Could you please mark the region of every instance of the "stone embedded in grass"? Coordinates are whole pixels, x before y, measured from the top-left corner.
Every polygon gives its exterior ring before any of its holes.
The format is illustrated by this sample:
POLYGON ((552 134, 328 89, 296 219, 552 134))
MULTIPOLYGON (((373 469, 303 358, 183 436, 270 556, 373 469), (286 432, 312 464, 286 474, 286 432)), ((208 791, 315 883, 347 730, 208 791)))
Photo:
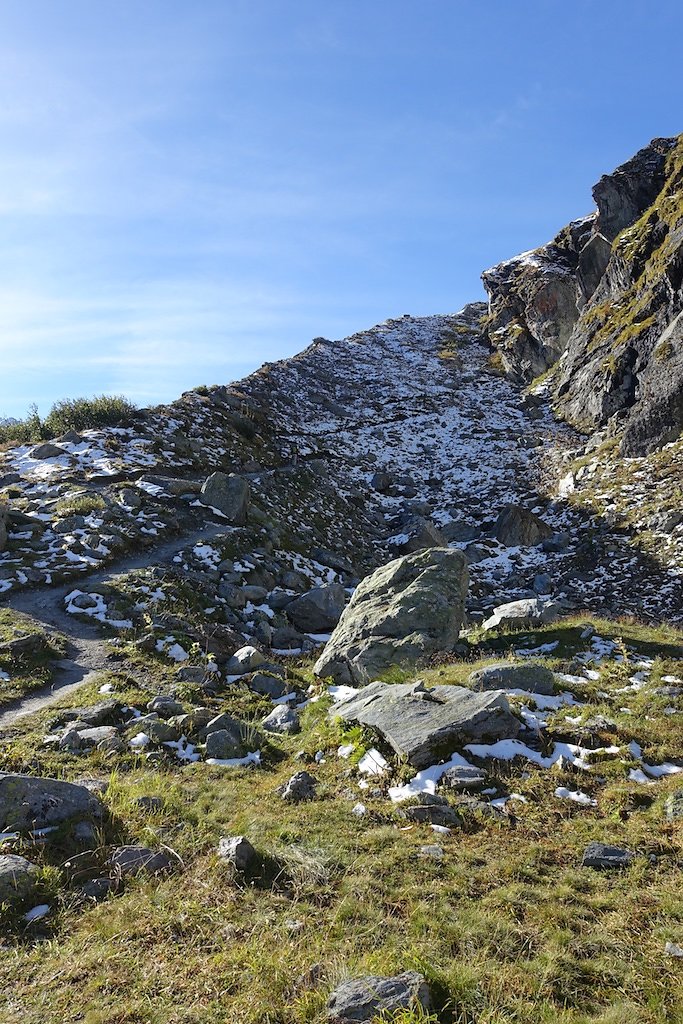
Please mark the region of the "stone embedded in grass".
POLYGON ((405 756, 416 768, 423 768, 450 754, 457 745, 477 741, 485 737, 493 741, 517 737, 520 727, 520 721, 511 713, 507 699, 501 691, 477 693, 463 687, 442 685, 427 690, 421 683, 405 684, 389 684, 374 682, 334 705, 329 715, 376 729, 400 756, 405 756))
POLYGON ((54 779, 7 773, 0 773, 0 831, 27 831, 53 826, 74 818, 101 818, 103 811, 102 803, 86 787, 54 779))
POLYGON ((408 806, 404 806, 399 813, 403 817, 410 821, 453 827, 461 827, 463 822, 461 817, 454 808, 449 805, 446 798, 433 794, 423 794, 417 798, 418 802, 408 806))
POLYGON ((0 856, 0 904, 14 905, 20 903, 31 895, 36 887, 39 868, 21 856, 9 854, 0 856))
POLYGON ((279 787, 278 791, 281 795, 283 800, 296 803, 311 800, 315 798, 317 784, 315 779, 306 771, 301 771, 294 774, 283 786, 279 787))
POLYGON ((207 734, 205 753, 206 759, 227 760, 241 757, 245 751, 241 736, 231 729, 218 729, 207 734))
POLYGON ((392 977, 368 976, 348 980, 339 985, 329 998, 327 1006, 327 1017, 329 1024, 365 1024, 382 1016, 402 1009, 417 1010, 430 1010, 431 1000, 429 988, 423 976, 412 970, 392 977))
POLYGON ((149 814, 156 813, 162 810, 163 806, 163 800, 160 796, 142 795, 134 799, 135 806, 144 812, 149 814))
POLYGON ((520 625, 538 625, 556 621, 562 613, 563 609, 559 603, 551 600, 544 601, 534 598, 515 601, 495 607, 491 616, 483 622, 482 626, 484 630, 494 629, 501 625, 515 626, 520 625))
POLYGON ((157 851, 138 845, 128 845, 116 848, 112 853, 109 862, 111 868, 115 875, 119 877, 133 876, 140 873, 151 874, 159 874, 171 871, 174 865, 173 859, 166 853, 162 851, 157 851))
POLYGON ((486 781, 486 776, 483 770, 473 766, 465 766, 457 765, 448 769, 441 777, 440 782, 440 786, 457 792, 477 789, 484 785, 486 781))
POLYGON ((539 664, 509 662, 490 665, 486 666, 471 673, 468 679, 468 684, 475 690, 485 691, 499 689, 519 689, 543 695, 553 695, 555 687, 555 678, 551 670, 539 664))
POLYGON ((594 841, 588 844, 584 851, 582 859, 582 865, 588 867, 599 869, 618 869, 628 867, 634 858, 634 854, 628 850, 594 841))
POLYGON ((261 672, 256 672, 247 682, 249 689, 256 693, 266 696, 274 700, 284 696, 287 692, 287 683, 279 677, 261 672))
POLYGON ((164 720, 184 713, 183 705, 170 696, 162 695, 158 695, 151 700, 147 705, 148 712, 154 713, 164 720))
POLYGON ((286 734, 293 734, 300 731, 300 723, 298 714, 295 709, 283 704, 276 707, 261 723, 264 729, 268 731, 286 734))
POLYGON ((251 645, 247 645, 236 651, 228 661, 225 667, 225 671, 227 675, 243 675, 253 671, 266 662, 266 659, 260 651, 251 645))
POLYGON ((256 866, 259 859, 255 849, 245 836, 234 836, 232 837, 222 837, 219 842, 218 852, 220 859, 233 865, 238 871, 246 871, 256 866))

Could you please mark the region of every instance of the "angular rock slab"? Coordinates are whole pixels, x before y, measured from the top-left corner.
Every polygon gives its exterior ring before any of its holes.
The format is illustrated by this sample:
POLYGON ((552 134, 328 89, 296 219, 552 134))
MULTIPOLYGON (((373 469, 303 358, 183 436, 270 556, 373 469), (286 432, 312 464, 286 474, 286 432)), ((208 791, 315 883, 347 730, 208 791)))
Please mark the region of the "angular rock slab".
POLYGON ((482 625, 483 630, 493 629, 501 625, 537 625, 554 622, 561 616, 563 609, 559 603, 554 601, 544 601, 534 598, 511 602, 494 608, 493 613, 482 625))
POLYGON ((462 687, 441 685, 427 691, 419 684, 404 684, 396 685, 373 682, 349 698, 334 705, 329 714, 376 729, 399 755, 405 756, 414 767, 423 768, 451 754, 454 747, 481 741, 488 742, 517 737, 521 723, 510 711, 507 699, 500 690, 477 693, 462 687))
POLYGON ((582 859, 582 866, 598 869, 614 870, 628 867, 635 856, 631 851, 599 842, 593 841, 585 848, 582 859))
POLYGON ((448 548, 430 548, 391 561, 360 582, 314 669, 317 676, 333 678, 336 682, 355 685, 367 683, 394 665, 416 665, 435 652, 453 649, 464 621, 464 606, 468 584, 467 561, 461 551, 448 548))
POLYGON ((555 687, 554 675, 551 670, 542 665, 527 663, 520 663, 513 662, 489 665, 475 671, 469 676, 468 681, 473 690, 484 691, 498 689, 518 689, 543 695, 553 695, 555 687))
POLYGON ((103 811, 101 801, 85 787, 60 780, 0 772, 0 831, 25 831, 58 825, 73 818, 101 818, 103 811))
POLYGON ((366 1024, 377 1019, 381 1013, 389 1014, 401 1009, 429 1009, 431 1004, 430 993, 426 980, 418 972, 408 971, 393 977, 369 976, 349 980, 341 984, 330 996, 327 1008, 327 1017, 329 1024, 366 1024))

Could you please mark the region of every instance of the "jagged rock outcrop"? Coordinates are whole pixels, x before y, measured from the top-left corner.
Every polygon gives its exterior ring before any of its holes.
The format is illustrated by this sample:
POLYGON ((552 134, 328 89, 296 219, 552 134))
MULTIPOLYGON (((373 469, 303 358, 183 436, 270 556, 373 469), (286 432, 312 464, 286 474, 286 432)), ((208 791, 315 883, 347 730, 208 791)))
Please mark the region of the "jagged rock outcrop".
POLYGON ((556 412, 587 433, 612 422, 624 455, 640 455, 677 438, 683 425, 683 199, 683 138, 656 139, 611 174, 603 176, 593 190, 597 213, 567 226, 552 243, 487 270, 482 277, 490 297, 489 339, 499 353, 504 369, 519 380, 529 380, 556 364, 556 412))
POLYGON ((457 639, 463 622, 468 580, 466 559, 462 551, 446 548, 432 548, 390 561, 360 582, 314 669, 316 674, 343 683, 367 683, 394 665, 416 665, 437 651, 451 650, 457 639))

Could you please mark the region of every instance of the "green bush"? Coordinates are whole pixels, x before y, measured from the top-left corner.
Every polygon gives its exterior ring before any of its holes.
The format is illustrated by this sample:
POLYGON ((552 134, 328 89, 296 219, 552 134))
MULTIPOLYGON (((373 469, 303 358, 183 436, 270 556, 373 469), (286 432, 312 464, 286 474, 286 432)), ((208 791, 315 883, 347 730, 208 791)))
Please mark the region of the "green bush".
POLYGON ((122 395, 99 395, 89 399, 85 398, 69 399, 55 403, 45 419, 43 425, 49 437, 54 437, 69 430, 95 429, 115 425, 129 420, 135 411, 135 406, 122 395))
POLYGON ((136 410, 135 406, 122 395, 100 395, 89 398, 65 399, 54 404, 45 418, 41 419, 35 404, 31 406, 25 419, 10 423, 0 424, 0 444, 19 443, 32 443, 54 438, 70 430, 79 431, 117 425, 130 421, 136 410))

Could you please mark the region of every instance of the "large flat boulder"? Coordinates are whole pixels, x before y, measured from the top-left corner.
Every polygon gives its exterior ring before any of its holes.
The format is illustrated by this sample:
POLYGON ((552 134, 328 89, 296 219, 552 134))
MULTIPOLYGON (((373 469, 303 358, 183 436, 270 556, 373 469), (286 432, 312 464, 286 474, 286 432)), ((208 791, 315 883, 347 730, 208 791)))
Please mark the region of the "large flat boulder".
POLYGON ((505 695, 501 691, 474 692, 463 687, 440 685, 428 690, 420 683, 392 685, 374 681, 343 702, 336 703, 329 713, 331 717, 339 717, 377 730, 399 755, 404 756, 415 767, 422 768, 452 754, 454 747, 481 741, 488 742, 517 737, 521 723, 511 712, 505 695))
POLYGON ((552 695, 555 690, 555 682, 554 675, 551 670, 540 664, 524 662, 520 663, 506 662, 486 666, 471 673, 468 679, 468 683, 473 690, 483 691, 501 689, 505 690, 518 689, 543 695, 552 695))
POLYGON ((543 601, 535 597, 534 599, 523 599, 495 607, 491 616, 483 622, 482 627, 485 631, 501 626, 512 626, 539 625, 556 621, 562 615, 563 607, 559 603, 551 600, 543 601))
POLYGON ((75 818, 101 818, 103 809, 100 800, 85 787, 60 780, 0 772, 0 831, 28 831, 57 825, 75 818))
POLYGON ((457 641, 464 618, 464 607, 468 583, 467 563, 463 553, 455 549, 436 547, 398 558, 379 568, 359 584, 314 669, 316 674, 345 684, 365 684, 395 665, 410 667, 425 661, 435 652, 451 650, 457 641))
POLYGON ((247 521, 250 493, 249 481, 235 474, 228 474, 218 471, 210 475, 201 487, 200 500, 203 504, 219 510, 233 525, 245 525, 247 521))

